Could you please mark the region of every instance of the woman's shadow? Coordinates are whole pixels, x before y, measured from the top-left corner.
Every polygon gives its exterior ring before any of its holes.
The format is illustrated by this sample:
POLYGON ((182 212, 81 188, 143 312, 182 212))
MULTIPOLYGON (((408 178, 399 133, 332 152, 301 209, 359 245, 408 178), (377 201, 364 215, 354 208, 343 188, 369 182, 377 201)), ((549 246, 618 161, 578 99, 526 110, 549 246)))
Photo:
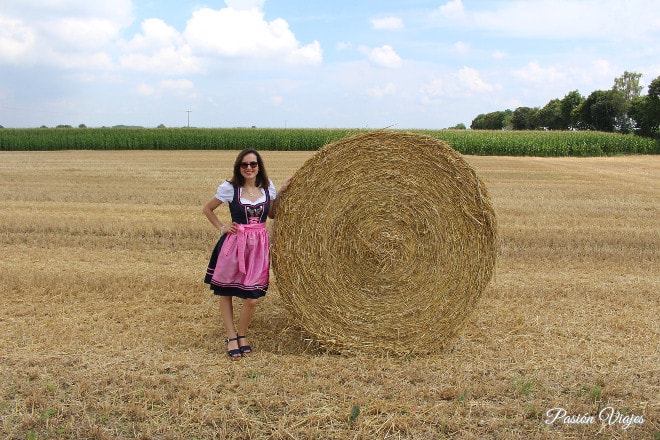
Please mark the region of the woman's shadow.
MULTIPOLYGON (((259 352, 286 355, 303 355, 318 356, 336 353, 323 347, 317 342, 300 326, 295 324, 290 317, 291 316, 277 292, 276 288, 271 287, 266 296, 261 298, 249 327, 248 337, 255 354, 259 352)), ((220 349, 224 350, 224 342, 225 337, 216 302, 214 297, 212 296, 209 306, 213 309, 205 316, 211 319, 209 331, 204 334, 192 335, 195 340, 192 345, 215 352, 220 349)), ((234 315, 238 316, 241 305, 241 300, 237 298, 234 301, 234 315)))

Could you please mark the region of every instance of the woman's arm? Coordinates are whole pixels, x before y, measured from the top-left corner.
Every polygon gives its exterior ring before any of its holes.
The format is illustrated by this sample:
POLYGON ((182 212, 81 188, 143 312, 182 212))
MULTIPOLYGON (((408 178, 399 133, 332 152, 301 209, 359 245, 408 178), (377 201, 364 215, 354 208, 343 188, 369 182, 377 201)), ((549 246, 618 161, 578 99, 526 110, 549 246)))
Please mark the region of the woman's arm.
POLYGON ((277 193, 277 197, 271 201, 270 208, 269 207, 268 217, 272 219, 275 218, 277 207, 279 204, 280 199, 283 193, 285 192, 288 187, 291 180, 291 178, 289 178, 280 188, 280 189, 277 193))
POLYGON ((214 227, 222 233, 232 232, 233 228, 234 228, 233 224, 228 226, 223 225, 215 213, 215 209, 216 209, 223 203, 213 196, 203 207, 203 212, 208 219, 214 227))
POLYGON ((275 214, 278 204, 279 206, 280 195, 278 192, 277 198, 273 199, 270 205, 268 215, 269 218, 273 219, 275 218, 275 214))

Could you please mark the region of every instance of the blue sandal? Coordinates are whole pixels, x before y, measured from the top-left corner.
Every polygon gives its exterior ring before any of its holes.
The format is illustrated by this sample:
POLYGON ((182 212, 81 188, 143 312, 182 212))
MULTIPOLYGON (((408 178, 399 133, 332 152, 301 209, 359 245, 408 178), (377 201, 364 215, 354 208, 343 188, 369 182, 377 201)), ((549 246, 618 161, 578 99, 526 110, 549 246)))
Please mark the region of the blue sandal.
MULTIPOLYGON (((240 342, 239 345, 239 349, 241 354, 250 354, 252 350, 250 346, 248 345, 240 346, 240 342)), ((246 339, 246 336, 237 336, 236 340, 245 339, 246 339)))
MULTIPOLYGON (((234 360, 240 359, 242 352, 240 348, 238 349, 228 349, 227 353, 228 353, 229 358, 230 357, 234 360)), ((234 341, 238 341, 238 337, 234 338, 227 338, 225 341, 227 345, 231 342, 234 341)))

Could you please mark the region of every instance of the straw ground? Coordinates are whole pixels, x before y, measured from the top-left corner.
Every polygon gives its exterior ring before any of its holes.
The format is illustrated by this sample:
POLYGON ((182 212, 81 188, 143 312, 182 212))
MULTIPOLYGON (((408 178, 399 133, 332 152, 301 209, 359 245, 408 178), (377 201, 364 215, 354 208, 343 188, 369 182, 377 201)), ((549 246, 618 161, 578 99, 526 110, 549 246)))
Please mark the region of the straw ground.
MULTIPOLYGON (((236 152, 101 152, 0 153, 0 387, 0 437, 11 439, 82 438, 105 439, 262 439, 340 439, 405 438, 500 439, 657 438, 660 427, 658 395, 660 391, 658 300, 660 157, 573 159, 466 157, 487 184, 498 218, 501 248, 496 275, 458 336, 440 355, 377 358, 364 354, 338 356, 321 351, 287 316, 275 283, 257 310, 250 335, 255 354, 238 362, 229 361, 224 350, 217 306, 202 280, 208 256, 217 236, 200 211, 220 181, 228 176, 236 152), (566 417, 547 424, 550 409, 564 408, 566 417)), ((283 183, 312 153, 263 153, 275 185, 283 183)))

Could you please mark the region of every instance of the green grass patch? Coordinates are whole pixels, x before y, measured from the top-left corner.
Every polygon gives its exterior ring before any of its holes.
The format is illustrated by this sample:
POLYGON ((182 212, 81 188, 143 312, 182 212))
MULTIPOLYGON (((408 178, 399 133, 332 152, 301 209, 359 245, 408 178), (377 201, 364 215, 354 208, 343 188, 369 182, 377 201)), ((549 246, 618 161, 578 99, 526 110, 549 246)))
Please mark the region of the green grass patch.
MULTIPOLYGON (((249 146, 258 150, 293 151, 314 151, 329 143, 366 130, 352 129, 325 129, 205 128, 41 128, 37 129, 0 129, 0 151, 106 150, 240 150, 249 146)), ((583 131, 499 131, 477 130, 403 130, 432 136, 445 141, 462 154, 504 156, 574 156, 581 157, 644 154, 660 154, 660 141, 633 135, 583 131)))

